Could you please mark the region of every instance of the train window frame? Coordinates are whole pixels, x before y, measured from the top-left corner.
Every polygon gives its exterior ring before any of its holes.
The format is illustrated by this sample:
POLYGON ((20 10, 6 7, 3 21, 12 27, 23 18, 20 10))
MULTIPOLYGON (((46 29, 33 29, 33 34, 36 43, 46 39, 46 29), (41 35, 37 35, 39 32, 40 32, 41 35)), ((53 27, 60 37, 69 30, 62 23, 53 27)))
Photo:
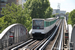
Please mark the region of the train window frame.
POLYGON ((31 25, 33 25, 33 29, 44 29, 44 20, 33 20, 33 24, 31 25), (42 26, 38 25, 37 26, 35 25, 34 27, 34 21, 43 21, 43 25, 42 26))

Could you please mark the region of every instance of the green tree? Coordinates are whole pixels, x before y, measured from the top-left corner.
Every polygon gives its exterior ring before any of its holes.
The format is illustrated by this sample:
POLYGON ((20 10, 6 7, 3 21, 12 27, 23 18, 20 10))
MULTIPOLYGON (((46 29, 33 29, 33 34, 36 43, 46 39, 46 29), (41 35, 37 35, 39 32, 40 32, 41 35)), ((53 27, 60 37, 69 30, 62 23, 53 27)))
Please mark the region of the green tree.
POLYGON ((32 1, 27 0, 27 1, 24 5, 24 9, 28 9, 26 11, 29 13, 32 18, 49 18, 51 16, 52 12, 52 8, 50 6, 49 0, 30 0, 32 1))
MULTIPOLYGON (((8 26, 15 23, 20 23, 24 25, 28 30, 28 32, 31 28, 31 23, 32 21, 30 15, 26 13, 25 15, 25 10, 23 9, 21 5, 19 5, 17 6, 16 4, 12 3, 10 7, 8 3, 6 6, 7 7, 2 9, 2 14, 4 15, 3 18, 5 18, 0 21, 2 21, 7 24, 3 24, 5 25, 4 29, 8 26)), ((4 30, 2 29, 0 29, 0 30, 4 30)), ((3 27, 2 25, 1 27, 3 27)))
POLYGON ((69 12, 67 12, 66 15, 69 15, 69 12))
POLYGON ((45 12, 45 18, 50 18, 52 15, 52 8, 48 7, 45 12))
POLYGON ((70 16, 68 16, 68 21, 67 22, 68 24, 72 24, 72 21, 70 16))
POLYGON ((69 16, 68 23, 74 25, 75 23, 75 8, 74 10, 70 12, 69 16))
POLYGON ((55 17, 56 14, 53 14, 52 17, 55 17))
POLYGON ((4 22, 4 17, 1 17, 0 20, 0 34, 7 26, 7 22, 4 22))

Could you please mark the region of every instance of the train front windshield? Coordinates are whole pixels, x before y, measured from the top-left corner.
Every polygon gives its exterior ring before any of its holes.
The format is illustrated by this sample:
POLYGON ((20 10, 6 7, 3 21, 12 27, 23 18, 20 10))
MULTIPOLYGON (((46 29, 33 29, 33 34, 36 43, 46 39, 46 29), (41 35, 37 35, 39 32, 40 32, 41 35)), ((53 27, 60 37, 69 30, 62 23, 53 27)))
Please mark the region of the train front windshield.
POLYGON ((44 29, 44 20, 33 20, 33 29, 44 29))

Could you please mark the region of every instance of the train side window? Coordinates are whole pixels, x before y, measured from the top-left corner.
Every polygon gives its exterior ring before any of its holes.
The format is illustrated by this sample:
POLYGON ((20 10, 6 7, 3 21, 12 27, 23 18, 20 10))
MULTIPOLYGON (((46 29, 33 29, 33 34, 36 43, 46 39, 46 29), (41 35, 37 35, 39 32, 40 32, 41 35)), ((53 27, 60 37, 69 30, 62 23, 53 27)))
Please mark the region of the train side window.
POLYGON ((47 26, 47 21, 46 23, 46 28, 47 26))
POLYGON ((48 21, 48 25, 49 27, 49 23, 48 21))
POLYGON ((50 27, 50 23, 49 21, 49 25, 50 27))
POLYGON ((52 26, 52 22, 50 22, 51 24, 52 26))

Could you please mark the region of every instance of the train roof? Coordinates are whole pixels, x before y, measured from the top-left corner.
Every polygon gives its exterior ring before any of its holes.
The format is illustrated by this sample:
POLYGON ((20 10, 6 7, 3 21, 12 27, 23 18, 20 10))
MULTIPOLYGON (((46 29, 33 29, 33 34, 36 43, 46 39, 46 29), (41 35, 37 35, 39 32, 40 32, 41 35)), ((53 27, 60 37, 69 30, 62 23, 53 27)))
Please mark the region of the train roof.
POLYGON ((45 20, 50 19, 57 19, 55 18, 48 18, 45 20))
POLYGON ((41 18, 34 18, 31 20, 52 20, 57 18, 45 18, 47 19, 41 18))
POLYGON ((48 18, 44 21, 52 21, 56 19, 57 18, 48 18))
POLYGON ((34 18, 31 20, 44 20, 46 19, 40 18, 34 18))

